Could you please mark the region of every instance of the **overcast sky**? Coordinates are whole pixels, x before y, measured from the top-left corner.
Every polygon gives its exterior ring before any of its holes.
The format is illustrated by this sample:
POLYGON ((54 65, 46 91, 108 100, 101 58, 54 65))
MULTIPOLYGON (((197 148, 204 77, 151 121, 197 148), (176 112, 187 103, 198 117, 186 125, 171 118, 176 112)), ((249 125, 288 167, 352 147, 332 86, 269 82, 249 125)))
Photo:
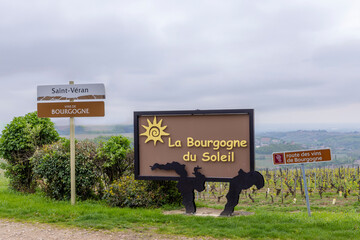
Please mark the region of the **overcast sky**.
MULTIPOLYGON (((0 0, 0 75, 1 85, 0 126, 9 123, 12 118, 36 110, 36 85, 66 84, 70 81, 77 83, 104 83, 106 90, 106 116, 102 118, 78 118, 76 123, 84 125, 132 123, 133 111, 255 108, 256 128, 294 125, 299 128, 321 128, 327 126, 360 126, 360 1, 334 0, 276 0, 272 1, 212 0, 151 1, 91 0, 52 1, 40 0, 0 0)), ((57 124, 68 124, 68 119, 57 120, 57 124)))

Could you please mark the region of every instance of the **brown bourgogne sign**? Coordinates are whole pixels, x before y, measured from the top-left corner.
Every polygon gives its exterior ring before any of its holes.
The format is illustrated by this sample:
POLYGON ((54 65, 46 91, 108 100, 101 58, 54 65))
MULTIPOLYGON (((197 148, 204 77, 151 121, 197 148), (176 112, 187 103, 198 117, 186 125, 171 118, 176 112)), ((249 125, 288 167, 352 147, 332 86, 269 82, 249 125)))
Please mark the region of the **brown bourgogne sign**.
POLYGON ((273 162, 275 165, 288 164, 305 163, 320 162, 327 161, 331 161, 331 150, 329 149, 319 149, 315 150, 298 151, 286 152, 281 152, 273 153, 273 162))
POLYGON ((90 101, 88 102, 62 102, 40 103, 37 104, 38 114, 39 117, 47 117, 51 118, 60 117, 101 117, 105 115, 104 105, 104 101, 90 101))
POLYGON ((174 171, 163 171, 159 169, 153 170, 150 168, 155 164, 164 164, 175 162, 184 165, 189 177, 193 177, 194 168, 199 167, 202 174, 206 176, 207 180, 227 181, 237 175, 239 170, 242 169, 246 172, 254 171, 254 144, 253 109, 245 109, 241 110, 174 111, 152 112, 134 112, 135 176, 138 179, 171 179, 175 180, 180 176, 174 171))
POLYGON ((67 85, 45 85, 37 86, 37 100, 40 101, 37 105, 38 117, 47 117, 51 118, 66 117, 103 117, 105 114, 105 106, 103 101, 82 101, 74 102, 75 99, 80 100, 105 99, 105 89, 104 84, 73 84, 71 83, 67 85), (41 101, 53 101, 55 100, 63 102, 48 102, 44 103, 41 101), (70 102, 65 101, 70 99, 70 102))

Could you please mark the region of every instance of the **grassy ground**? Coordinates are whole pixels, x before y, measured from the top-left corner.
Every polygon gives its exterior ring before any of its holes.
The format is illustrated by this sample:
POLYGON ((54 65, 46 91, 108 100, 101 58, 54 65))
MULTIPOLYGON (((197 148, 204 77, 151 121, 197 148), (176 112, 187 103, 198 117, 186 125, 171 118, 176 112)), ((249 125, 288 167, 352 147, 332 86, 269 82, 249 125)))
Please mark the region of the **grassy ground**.
MULTIPOLYGON (((230 217, 206 217, 179 215, 166 215, 162 214, 163 209, 145 209, 111 208, 100 202, 84 201, 72 206, 67 202, 51 200, 39 194, 25 195, 8 190, 7 181, 1 172, 0 183, 0 217, 17 220, 36 222, 50 223, 62 226, 74 226, 82 228, 121 230, 131 229, 135 231, 153 231, 160 233, 193 236, 209 236, 217 238, 274 239, 360 239, 360 204, 356 201, 344 202, 337 205, 312 202, 312 217, 308 217, 304 202, 301 198, 295 204, 288 200, 287 204, 272 203, 266 197, 257 196, 254 203, 248 199, 242 198, 240 204, 236 210, 255 212, 255 215, 230 217)), ((197 207, 205 206, 216 208, 222 208, 224 203, 218 204, 216 200, 197 200, 197 207)), ((329 203, 332 196, 328 196, 329 203)))

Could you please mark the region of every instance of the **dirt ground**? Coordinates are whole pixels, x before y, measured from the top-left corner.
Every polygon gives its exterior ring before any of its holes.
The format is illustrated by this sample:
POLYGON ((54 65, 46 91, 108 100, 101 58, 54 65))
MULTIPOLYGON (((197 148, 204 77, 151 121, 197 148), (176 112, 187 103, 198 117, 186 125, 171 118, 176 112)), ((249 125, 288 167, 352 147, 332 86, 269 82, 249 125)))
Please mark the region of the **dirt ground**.
POLYGON ((76 228, 62 228, 47 224, 33 223, 16 222, 8 220, 0 219, 0 239, 3 240, 121 240, 125 239, 129 240, 136 239, 134 240, 143 239, 165 240, 176 239, 180 240, 199 239, 210 239, 208 238, 190 238, 178 236, 171 236, 149 233, 142 233, 127 231, 118 231, 88 230, 76 228))
MULTIPOLYGON (((3 240, 73 240, 120 240, 125 239, 129 240, 136 239, 134 240, 141 239, 166 240, 174 239, 181 240, 200 239, 209 240, 214 238, 204 237, 190 238, 181 236, 165 235, 148 232, 118 231, 91 230, 76 228, 70 228, 58 227, 50 224, 18 222, 6 219, 0 219, 0 239, 3 240)), ((199 208, 197 211, 196 216, 211 216, 218 217, 221 211, 221 210, 203 208, 199 208)), ((184 210, 178 210, 165 212, 163 214, 184 214, 184 210)), ((240 212, 235 212, 233 216, 240 215, 249 215, 254 213, 240 212)))
MULTIPOLYGON (((202 208, 197 208, 195 216, 205 216, 220 217, 220 213, 224 210, 220 209, 202 208)), ((234 211, 234 214, 233 212, 232 217, 239 216, 243 216, 251 215, 255 214, 252 212, 238 211, 234 211)), ((175 210, 162 212, 166 215, 169 214, 184 214, 185 210, 183 209, 179 210, 175 210)))

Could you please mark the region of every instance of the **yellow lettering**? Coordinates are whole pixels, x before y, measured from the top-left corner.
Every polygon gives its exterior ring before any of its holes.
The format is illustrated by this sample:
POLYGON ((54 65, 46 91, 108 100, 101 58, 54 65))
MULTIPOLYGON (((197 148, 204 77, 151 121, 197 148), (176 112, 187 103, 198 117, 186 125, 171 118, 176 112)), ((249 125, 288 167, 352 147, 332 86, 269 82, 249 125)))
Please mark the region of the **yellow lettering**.
POLYGON ((201 147, 208 147, 208 141, 206 140, 201 140, 201 147))
POLYGON ((202 161, 207 162, 211 161, 212 162, 234 162, 235 154, 233 151, 231 152, 226 153, 228 154, 222 154, 219 152, 215 152, 217 153, 212 155, 208 152, 203 153, 202 157, 202 161))
POLYGON ((210 152, 207 152, 203 153, 203 156, 202 161, 206 162, 210 160, 209 153, 210 152))
POLYGON ((171 143, 171 139, 169 136, 168 145, 170 148, 175 147, 181 147, 181 141, 179 140, 175 141, 175 144, 173 144, 171 143))
MULTIPOLYGON (((223 148, 229 151, 233 150, 235 148, 244 148, 248 147, 248 143, 247 140, 201 140, 197 140, 191 137, 187 137, 187 147, 206 148, 211 148, 215 151, 217 151, 221 148, 223 148)), ((181 141, 179 140, 174 143, 171 143, 171 139, 169 137, 169 147, 180 147, 181 145, 181 141)))
POLYGON ((171 149, 171 147, 175 147, 175 145, 173 144, 171 144, 171 138, 169 137, 168 141, 168 145, 171 149))
POLYGON ((213 143, 214 148, 213 146, 214 151, 215 150, 218 150, 220 146, 220 144, 219 140, 215 140, 213 143))
POLYGON ((187 153, 183 155, 183 160, 187 162, 189 161, 193 161, 193 162, 197 161, 197 156, 196 154, 192 154, 189 152, 187 152, 187 153))
POLYGON ((183 156, 183 160, 187 162, 190 160, 190 152, 186 152, 188 153, 183 156))
POLYGON ((190 137, 188 137, 187 140, 187 147, 193 147, 194 145, 194 139, 190 137))
POLYGON ((234 146, 233 142, 235 141, 230 140, 228 141, 227 142, 227 148, 225 149, 230 150, 234 149, 233 148, 233 144, 234 146))
MULTIPOLYGON (((240 147, 240 141, 238 140, 234 140, 233 143, 233 148, 236 147, 240 147)), ((232 149, 227 149, 230 150, 232 149)))

